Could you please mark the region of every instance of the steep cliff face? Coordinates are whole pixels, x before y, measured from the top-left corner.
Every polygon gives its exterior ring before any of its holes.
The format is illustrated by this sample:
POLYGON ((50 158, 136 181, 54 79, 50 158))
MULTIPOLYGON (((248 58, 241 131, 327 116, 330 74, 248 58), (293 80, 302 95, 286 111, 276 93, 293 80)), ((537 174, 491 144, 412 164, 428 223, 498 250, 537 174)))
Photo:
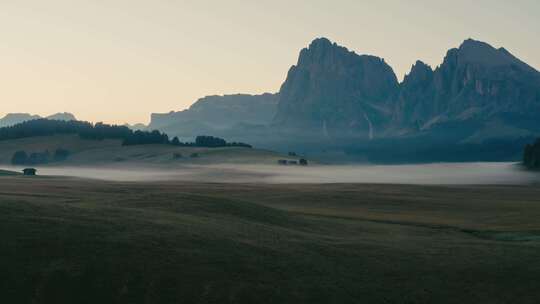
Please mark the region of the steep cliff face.
POLYGON ((540 105, 538 97, 540 81, 539 73, 531 67, 520 61, 504 49, 496 49, 485 43, 468 39, 457 49, 453 49, 449 51, 441 67, 435 71, 434 84, 437 91, 437 102, 441 102, 449 117, 463 118, 478 113, 487 117, 504 112, 510 112, 520 114, 525 114, 531 111, 538 111, 540 105))
POLYGON ((496 137, 497 133, 507 136, 509 131, 517 136, 540 131, 540 124, 535 121, 540 113, 540 73, 515 57, 503 48, 496 49, 485 43, 468 39, 459 48, 449 50, 442 64, 434 72, 422 63, 416 64, 400 86, 399 102, 394 114, 394 122, 403 128, 413 132, 417 129, 428 130, 439 127, 447 123, 463 121, 471 124, 471 136, 482 137, 479 133, 475 135, 474 132, 493 133, 486 137, 496 137))
POLYGON ((398 126, 411 127, 414 129, 420 128, 430 117, 434 117, 440 111, 434 101, 435 95, 435 89, 433 83, 434 73, 431 67, 418 60, 413 66, 409 74, 406 75, 400 86, 400 90, 394 113, 394 121, 398 126))
POLYGON ((328 137, 357 136, 372 138, 388 123, 391 117, 393 106, 391 102, 398 89, 398 82, 392 68, 378 57, 357 54, 326 39, 322 38, 313 41, 309 47, 301 51, 297 64, 290 69, 287 78, 281 88, 277 114, 273 121, 275 127, 291 131, 328 137))

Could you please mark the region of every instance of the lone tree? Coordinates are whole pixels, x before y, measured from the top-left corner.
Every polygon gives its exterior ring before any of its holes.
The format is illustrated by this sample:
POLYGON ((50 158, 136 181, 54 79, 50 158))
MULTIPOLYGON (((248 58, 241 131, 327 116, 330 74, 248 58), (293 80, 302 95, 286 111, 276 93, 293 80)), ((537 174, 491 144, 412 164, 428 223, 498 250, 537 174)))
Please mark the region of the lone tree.
POLYGON ((181 143, 178 138, 178 136, 177 138, 176 136, 172 139, 171 144, 175 146, 180 146, 181 144, 181 143))
POLYGON ((27 163, 30 164, 34 165, 39 164, 44 164, 49 162, 49 158, 50 154, 49 151, 44 151, 46 152, 34 152, 30 154, 27 160, 27 163))
POLYGON ((530 145, 530 144, 526 146, 524 152, 523 163, 527 168, 532 169, 540 169, 540 139, 538 139, 534 144, 530 145))
POLYGON ((66 160, 69 156, 69 154, 70 154, 68 150, 60 148, 57 148, 54 154, 54 160, 57 161, 62 161, 66 160))
POLYGON ((28 161, 28 156, 26 152, 24 151, 18 151, 14 153, 14 154, 11 161, 13 165, 23 165, 27 163, 28 161))

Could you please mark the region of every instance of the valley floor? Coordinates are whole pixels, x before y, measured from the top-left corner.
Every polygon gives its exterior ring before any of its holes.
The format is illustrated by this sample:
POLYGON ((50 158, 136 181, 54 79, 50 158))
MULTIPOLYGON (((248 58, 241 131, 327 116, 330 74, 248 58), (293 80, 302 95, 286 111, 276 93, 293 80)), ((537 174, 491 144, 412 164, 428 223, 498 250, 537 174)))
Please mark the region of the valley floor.
POLYGON ((442 186, 343 184, 278 184, 159 182, 116 182, 56 177, 0 176, 0 303, 539 303, 540 290, 540 186, 442 186))

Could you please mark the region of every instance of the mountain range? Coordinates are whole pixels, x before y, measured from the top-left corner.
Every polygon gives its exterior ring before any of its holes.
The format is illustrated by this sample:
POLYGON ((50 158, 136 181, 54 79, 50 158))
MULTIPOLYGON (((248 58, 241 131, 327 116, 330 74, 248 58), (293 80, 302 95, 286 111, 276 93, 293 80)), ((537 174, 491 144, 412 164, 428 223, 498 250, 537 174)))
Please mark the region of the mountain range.
POLYGON ((58 113, 43 117, 26 113, 9 113, 2 118, 0 118, 0 128, 4 127, 8 127, 17 124, 27 121, 32 120, 44 118, 51 120, 62 120, 66 121, 77 120, 75 116, 70 113, 65 112, 63 113, 58 113))
POLYGON ((246 124, 251 125, 268 125, 273 119, 279 99, 277 94, 271 94, 268 93, 260 95, 252 95, 242 94, 219 96, 209 96, 202 98, 197 101, 188 109, 182 111, 159 114, 155 113, 151 115, 151 122, 147 128, 152 130, 157 129, 170 135, 178 136, 182 138, 187 137, 193 137, 202 134, 213 134, 218 133, 224 130, 228 130, 238 125, 246 124))
POLYGON ((307 48, 301 50, 297 64, 291 67, 283 84, 277 94, 212 96, 201 99, 187 110, 162 114, 152 114, 150 128, 155 128, 173 135, 194 136, 198 131, 231 136, 244 139, 268 141, 272 138, 292 138, 296 141, 334 141, 344 139, 353 139, 359 142, 390 139, 435 138, 453 143, 481 143, 489 140, 531 137, 540 134, 540 73, 514 56, 504 48, 495 48, 486 43, 470 39, 466 40, 458 47, 448 51, 441 65, 434 69, 420 60, 415 63, 403 81, 399 82, 393 70, 382 58, 368 55, 359 55, 324 38, 314 40, 307 48))

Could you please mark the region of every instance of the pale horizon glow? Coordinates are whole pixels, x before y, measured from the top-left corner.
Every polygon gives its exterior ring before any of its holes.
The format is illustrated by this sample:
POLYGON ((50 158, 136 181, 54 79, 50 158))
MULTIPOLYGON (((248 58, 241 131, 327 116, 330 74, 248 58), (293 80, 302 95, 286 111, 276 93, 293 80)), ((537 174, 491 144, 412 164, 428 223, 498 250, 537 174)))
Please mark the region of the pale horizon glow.
POLYGON ((384 58, 401 80, 416 60, 421 60, 435 67, 441 63, 447 50, 460 45, 463 40, 471 38, 487 42, 496 47, 503 47, 536 69, 540 68, 540 5, 537 0, 505 1, 500 0, 454 1, 413 0, 409 1, 365 1, 361 0, 261 1, 231 0, 227 1, 115 0, 76 1, 72 0, 7 0, 0 3, 0 22, 2 42, 0 46, 0 115, 23 112, 45 116, 58 112, 70 112, 83 120, 116 123, 149 123, 150 113, 182 110, 202 96, 242 93, 254 94, 278 91, 291 65, 296 63, 299 51, 317 37, 325 37, 360 54, 370 54, 384 58))

